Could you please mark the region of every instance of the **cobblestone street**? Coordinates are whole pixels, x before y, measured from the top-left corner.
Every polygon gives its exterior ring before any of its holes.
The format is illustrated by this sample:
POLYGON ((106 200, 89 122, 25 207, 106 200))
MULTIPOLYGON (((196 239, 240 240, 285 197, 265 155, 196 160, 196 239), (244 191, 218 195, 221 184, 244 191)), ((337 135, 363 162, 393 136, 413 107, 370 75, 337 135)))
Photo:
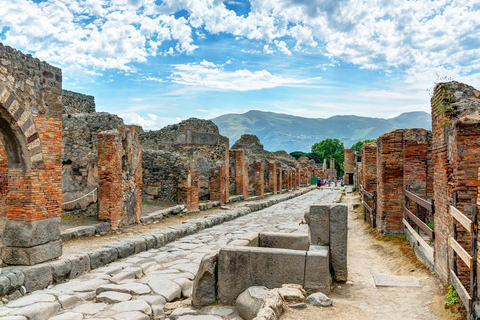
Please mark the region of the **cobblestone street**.
POLYGON ((298 233, 307 233, 307 226, 301 223, 305 212, 313 203, 331 203, 340 191, 323 188, 239 218, 179 239, 162 247, 137 254, 94 270, 77 278, 34 293, 13 301, 0 309, 0 317, 14 320, 33 319, 37 320, 48 319, 123 319, 127 320, 144 319, 177 319, 181 320, 196 319, 240 319, 234 307, 217 306, 204 308, 200 310, 195 310, 188 307, 188 302, 179 301, 190 296, 192 284, 200 262, 204 254, 217 250, 239 236, 249 231, 260 231, 298 233), (164 315, 168 308, 175 309, 170 315, 164 315), (172 306, 166 303, 179 300, 172 306))

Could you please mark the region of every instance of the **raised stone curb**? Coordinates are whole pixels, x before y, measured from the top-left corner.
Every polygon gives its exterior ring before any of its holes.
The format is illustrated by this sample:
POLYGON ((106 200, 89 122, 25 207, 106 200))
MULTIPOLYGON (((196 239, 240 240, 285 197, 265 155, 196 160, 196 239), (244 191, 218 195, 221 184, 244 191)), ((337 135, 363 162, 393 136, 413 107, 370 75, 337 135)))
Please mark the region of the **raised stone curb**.
POLYGON ((66 229, 66 230, 61 232, 61 236, 62 240, 69 240, 75 238, 92 236, 96 234, 100 234, 101 233, 106 232, 111 229, 110 223, 106 222, 100 222, 90 226, 83 226, 66 229))
MULTIPOLYGON (((4 268, 0 274, 0 294, 13 300, 22 296, 21 291, 28 287, 31 291, 46 288, 51 282, 60 282, 66 279, 72 279, 93 269, 99 268, 116 260, 127 256, 163 246, 178 239, 195 233, 201 230, 206 229, 268 207, 278 203, 292 199, 314 190, 316 187, 307 187, 282 196, 276 199, 270 199, 254 204, 246 204, 244 208, 232 209, 227 212, 210 215, 204 218, 192 219, 183 224, 171 227, 152 234, 146 234, 117 242, 111 243, 100 249, 84 253, 64 256, 57 260, 27 267, 14 267, 4 268), (40 269, 47 271, 41 282, 30 283, 27 276, 40 269)), ((175 208, 179 209, 182 205, 170 208, 175 208)))

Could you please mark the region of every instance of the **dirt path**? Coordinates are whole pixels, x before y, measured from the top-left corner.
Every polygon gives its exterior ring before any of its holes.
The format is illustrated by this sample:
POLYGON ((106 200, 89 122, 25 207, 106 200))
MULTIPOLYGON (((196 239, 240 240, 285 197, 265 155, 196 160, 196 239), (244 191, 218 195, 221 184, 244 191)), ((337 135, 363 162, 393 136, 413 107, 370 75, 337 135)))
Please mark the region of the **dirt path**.
POLYGON ((445 320, 463 319, 462 315, 453 313, 443 308, 444 294, 444 286, 438 277, 413 258, 403 239, 398 237, 380 237, 365 224, 357 211, 353 210, 353 203, 359 203, 359 196, 355 193, 347 193, 341 201, 349 204, 348 264, 349 282, 334 284, 332 291, 329 296, 334 300, 333 307, 319 308, 310 306, 302 310, 289 309, 280 320, 315 319, 353 319, 357 320, 370 319, 406 320, 413 319, 432 320, 436 319, 445 320), (409 276, 413 276, 419 280, 421 288, 395 287, 375 287, 373 279, 374 274, 409 276))

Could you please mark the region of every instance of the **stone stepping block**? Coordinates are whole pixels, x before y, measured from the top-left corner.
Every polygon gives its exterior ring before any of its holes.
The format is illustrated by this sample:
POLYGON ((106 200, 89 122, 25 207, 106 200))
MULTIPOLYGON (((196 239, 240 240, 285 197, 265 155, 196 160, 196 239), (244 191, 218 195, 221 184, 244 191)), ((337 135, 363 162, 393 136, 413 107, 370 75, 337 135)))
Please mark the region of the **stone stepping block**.
POLYGON ((106 303, 111 304, 128 301, 132 299, 132 298, 131 294, 112 291, 107 291, 100 293, 96 298, 97 302, 102 302, 106 303))

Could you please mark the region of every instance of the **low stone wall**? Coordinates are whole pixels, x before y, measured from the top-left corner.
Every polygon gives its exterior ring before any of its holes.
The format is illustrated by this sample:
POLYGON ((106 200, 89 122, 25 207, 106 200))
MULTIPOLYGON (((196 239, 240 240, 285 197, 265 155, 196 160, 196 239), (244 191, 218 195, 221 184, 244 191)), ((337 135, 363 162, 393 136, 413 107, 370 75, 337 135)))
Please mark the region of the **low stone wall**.
POLYGON ((79 93, 66 90, 62 90, 62 94, 63 114, 91 113, 95 113, 95 100, 94 96, 86 95, 79 93))

